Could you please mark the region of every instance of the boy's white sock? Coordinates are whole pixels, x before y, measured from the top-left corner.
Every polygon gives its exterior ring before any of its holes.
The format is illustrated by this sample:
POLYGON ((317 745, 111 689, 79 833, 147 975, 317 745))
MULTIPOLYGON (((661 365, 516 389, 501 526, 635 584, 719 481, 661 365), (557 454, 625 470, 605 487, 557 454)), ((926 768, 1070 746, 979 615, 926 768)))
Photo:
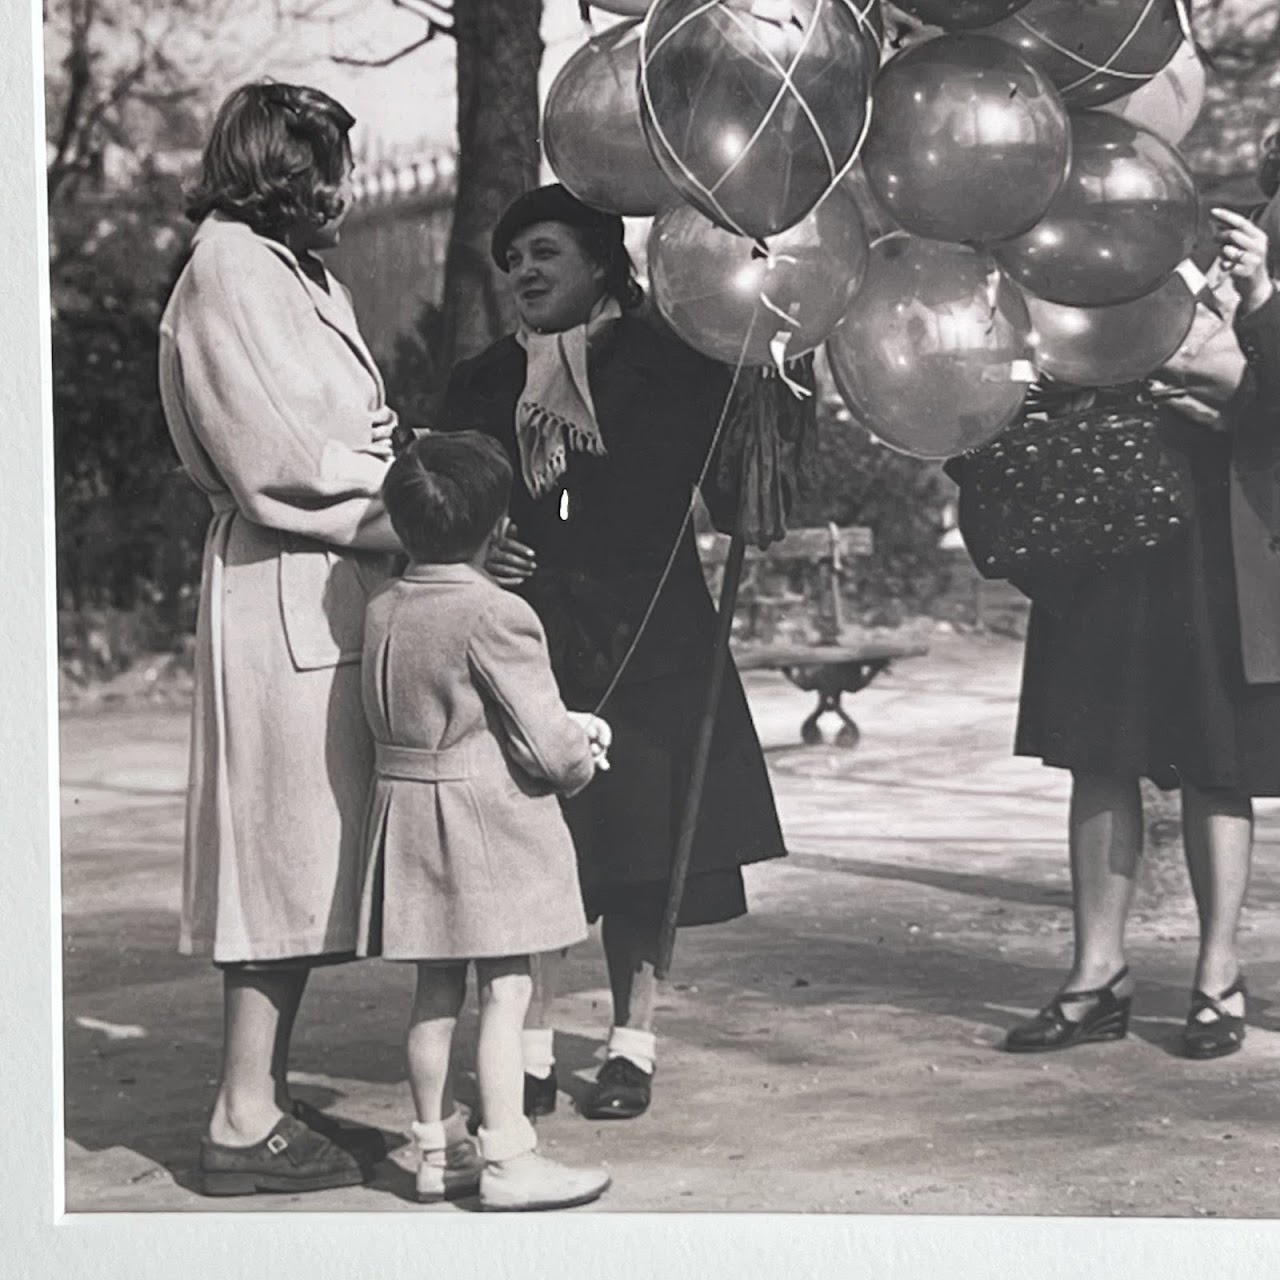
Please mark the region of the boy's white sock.
POLYGON ((610 1058, 624 1056, 648 1074, 653 1074, 656 1058, 656 1037, 654 1033, 631 1028, 615 1026, 611 1028, 605 1057, 610 1058))
POLYGON ((521 1032, 521 1043, 524 1073, 540 1079, 547 1079, 552 1073, 555 1063, 553 1042, 554 1032, 552 1028, 544 1029, 526 1029, 521 1032))

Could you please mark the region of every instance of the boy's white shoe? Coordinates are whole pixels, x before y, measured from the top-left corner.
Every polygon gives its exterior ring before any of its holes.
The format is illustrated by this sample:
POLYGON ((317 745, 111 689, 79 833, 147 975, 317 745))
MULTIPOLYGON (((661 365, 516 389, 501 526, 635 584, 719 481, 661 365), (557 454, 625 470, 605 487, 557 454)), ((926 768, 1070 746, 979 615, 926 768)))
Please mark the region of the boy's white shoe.
POLYGON ((434 1203, 474 1195, 480 1188, 483 1164, 475 1143, 466 1132, 465 1119, 459 1110, 442 1122, 427 1123, 415 1122, 410 1127, 421 1154, 416 1176, 416 1197, 419 1203, 434 1203))
POLYGON ((479 1130, 480 1148, 484 1163, 480 1181, 481 1208, 492 1211, 528 1211, 566 1208, 594 1201, 610 1186, 610 1176, 602 1169, 578 1168, 562 1165, 537 1153, 533 1127, 525 1118, 522 1124, 503 1131, 479 1130))

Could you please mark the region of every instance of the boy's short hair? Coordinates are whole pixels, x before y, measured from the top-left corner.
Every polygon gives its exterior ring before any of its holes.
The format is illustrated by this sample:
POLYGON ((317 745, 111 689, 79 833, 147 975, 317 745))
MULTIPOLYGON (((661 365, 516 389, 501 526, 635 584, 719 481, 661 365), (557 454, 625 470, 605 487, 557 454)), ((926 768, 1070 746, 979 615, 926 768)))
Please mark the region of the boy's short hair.
POLYGON ((513 477, 512 467, 502 446, 490 436, 471 431, 422 434, 395 459, 383 480, 382 495, 394 530, 412 559, 424 563, 456 563, 468 560, 477 552, 507 508, 513 477))

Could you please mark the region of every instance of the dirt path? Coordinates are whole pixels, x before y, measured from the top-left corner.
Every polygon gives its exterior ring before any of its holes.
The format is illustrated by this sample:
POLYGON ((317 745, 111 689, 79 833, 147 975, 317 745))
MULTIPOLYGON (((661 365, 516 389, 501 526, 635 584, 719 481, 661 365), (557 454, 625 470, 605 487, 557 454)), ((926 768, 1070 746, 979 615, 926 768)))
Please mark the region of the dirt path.
MULTIPOLYGON (((1280 1216, 1280 1136, 1273 1099, 1280 1070, 1280 1013, 1272 996, 1280 979, 1280 807, 1260 805, 1258 869, 1243 939, 1253 998, 1247 1048, 1227 1061, 1197 1065, 1174 1055, 1193 963, 1194 920, 1183 903, 1140 910, 1130 935, 1139 991, 1128 1041, 1023 1059, 995 1051, 1003 1030, 1052 992, 1070 946, 1063 775, 1008 756, 1020 653, 1011 640, 940 635, 929 658, 907 663, 852 701, 865 736, 857 752, 795 746, 808 698, 772 675, 751 675, 747 688, 769 756, 792 857, 749 871, 752 915, 731 925, 682 933, 674 979, 661 1004, 659 1073, 652 1112, 632 1124, 588 1124, 566 1100, 540 1130, 551 1153, 609 1163, 616 1187, 594 1211, 645 1210, 1280 1216)), ((174 953, 187 721, 183 710, 130 708, 70 714, 62 723, 69 1209, 227 1209, 190 1191, 189 1168, 213 1080, 220 1020, 218 985, 208 967, 174 953)), ((399 1045, 411 976, 403 968, 372 962, 317 974, 300 1022, 294 1069, 303 1097, 400 1134, 410 1118, 399 1045)), ((609 1018, 601 960, 594 940, 574 952, 562 1001, 558 1050, 570 1092, 580 1093, 609 1018)), ((403 1148, 370 1187, 301 1198, 236 1201, 244 1210, 414 1208, 403 1148)))

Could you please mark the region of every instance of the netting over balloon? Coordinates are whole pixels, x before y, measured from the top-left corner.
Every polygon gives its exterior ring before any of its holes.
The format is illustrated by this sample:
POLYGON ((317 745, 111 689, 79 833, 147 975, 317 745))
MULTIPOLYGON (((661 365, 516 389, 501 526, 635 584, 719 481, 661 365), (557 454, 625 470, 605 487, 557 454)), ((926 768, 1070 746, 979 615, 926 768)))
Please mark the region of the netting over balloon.
POLYGON ((794 225, 832 188, 856 156, 869 120, 871 86, 878 60, 878 37, 866 0, 657 0, 646 19, 642 36, 640 83, 643 122, 654 157, 684 198, 717 223, 739 234, 762 238, 794 225))
POLYGON ((1014 45, 1026 58, 1044 68, 1070 108, 1097 106, 1135 91, 1168 64, 1189 31, 1189 22, 1181 0, 1072 0, 1030 0, 1024 7, 986 31, 1014 45))

